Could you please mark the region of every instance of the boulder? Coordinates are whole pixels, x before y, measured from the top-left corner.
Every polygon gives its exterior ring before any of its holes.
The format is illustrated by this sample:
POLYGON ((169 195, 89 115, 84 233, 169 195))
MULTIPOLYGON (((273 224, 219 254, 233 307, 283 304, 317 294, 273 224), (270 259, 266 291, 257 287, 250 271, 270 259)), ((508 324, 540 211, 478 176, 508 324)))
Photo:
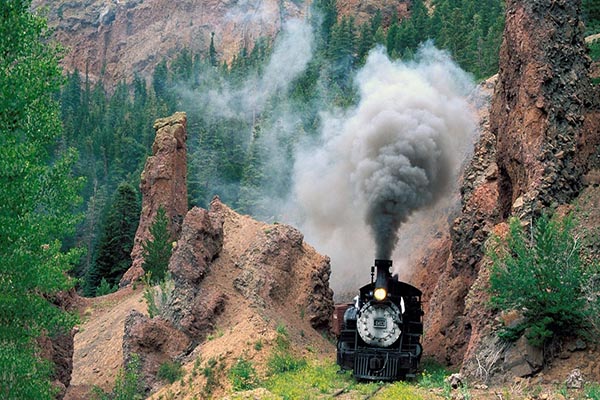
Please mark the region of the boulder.
POLYGON ((189 349, 191 342, 188 336, 176 329, 167 321, 159 317, 151 319, 138 311, 132 310, 127 317, 125 322, 123 342, 123 354, 125 366, 129 363, 134 355, 138 355, 141 366, 141 376, 145 391, 149 391, 160 386, 160 382, 157 381, 156 375, 161 365, 167 362, 171 362, 184 353, 189 349))

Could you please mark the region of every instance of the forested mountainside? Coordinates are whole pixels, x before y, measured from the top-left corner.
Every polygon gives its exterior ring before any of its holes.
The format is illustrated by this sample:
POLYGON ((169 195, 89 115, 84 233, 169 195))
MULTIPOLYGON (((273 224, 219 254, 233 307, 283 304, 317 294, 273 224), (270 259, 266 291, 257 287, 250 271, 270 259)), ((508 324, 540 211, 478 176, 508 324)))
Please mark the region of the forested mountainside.
MULTIPOLYGON (((92 60, 67 65, 66 80, 61 82, 60 49, 54 46, 43 19, 29 12, 30 1, 8 0, 1 3, 0 62, 1 192, 0 336, 1 398, 52 398, 56 391, 49 383, 51 375, 57 388, 68 386, 71 366, 53 371, 40 357, 72 359, 72 319, 53 305, 58 304, 69 310, 79 298, 68 290, 74 286, 67 274, 68 265, 75 264, 72 274, 82 278, 79 289, 88 296, 110 292, 129 263, 129 247, 139 209, 138 193, 141 165, 150 150, 152 139, 151 121, 176 109, 187 111, 189 126, 189 204, 206 205, 215 193, 236 209, 273 222, 286 215, 280 201, 288 196, 295 150, 318 140, 328 113, 341 113, 361 100, 353 73, 367 64, 369 49, 380 45, 373 58, 388 66, 388 57, 399 62, 394 66, 418 65, 433 56, 432 76, 439 76, 440 60, 458 77, 466 78, 448 58, 448 53, 476 80, 496 72, 504 5, 500 1, 400 1, 397 7, 382 7, 355 19, 350 6, 325 0, 309 5, 307 19, 281 19, 275 33, 246 40, 229 55, 212 32, 202 47, 179 45, 161 54, 156 64, 142 62, 139 75, 131 63, 132 75, 109 74, 103 57, 97 74, 90 68, 92 60), (71 337, 71 347, 57 348, 57 341, 71 337), (447 54, 419 44, 428 39, 447 54)), ((597 140, 597 102, 564 92, 566 85, 585 86, 580 93, 597 92, 598 76, 593 80, 570 74, 563 55, 574 51, 583 74, 589 64, 579 22, 579 3, 553 2, 561 10, 541 8, 541 1, 510 2, 509 15, 535 16, 552 26, 563 20, 560 39, 573 36, 574 40, 557 45, 552 29, 539 32, 546 45, 539 54, 534 39, 521 46, 518 35, 505 42, 501 93, 508 99, 521 81, 531 89, 542 89, 536 109, 550 111, 551 121, 536 113, 539 124, 552 123, 548 143, 555 147, 541 155, 554 162, 548 176, 514 188, 506 182, 529 174, 518 165, 498 170, 488 163, 496 148, 487 136, 480 142, 471 172, 478 181, 464 185, 464 219, 457 222, 452 251, 475 266, 481 259, 481 236, 470 238, 468 232, 490 234, 479 214, 470 212, 483 206, 493 217, 498 210, 485 196, 500 176, 503 183, 502 214, 528 215, 540 211, 531 190, 546 189, 544 201, 552 202, 555 182, 573 189, 558 199, 563 203, 576 195, 580 186, 597 184, 597 164, 584 165, 596 150, 585 147, 597 140), (532 83, 551 83, 551 87, 533 85, 510 66, 528 61, 529 54, 549 55, 545 63, 554 75, 543 75, 532 83), (573 159, 577 162, 574 176, 560 164, 573 158, 572 146, 581 144, 585 151, 573 159), (572 129, 578 140, 594 139, 587 144, 562 139, 556 127, 572 129), (591 173, 582 178, 586 166, 591 173)), ((454 363, 463 353, 466 336, 474 341, 469 351, 479 348, 483 330, 463 320, 484 310, 476 300, 445 313, 443 306, 436 309, 440 322, 460 331, 454 336, 458 341, 446 359, 454 363)), ((504 155, 509 162, 521 156, 512 135, 521 134, 518 120, 507 128, 496 115, 493 135, 504 136, 504 155)), ((456 285, 449 300, 463 299, 473 280, 481 278, 475 273, 465 277, 451 259, 446 272, 456 285)), ((301 234, 276 225, 257 227, 269 239, 287 240, 300 250, 301 234)), ((149 243, 144 251, 163 254, 170 244, 162 212, 150 228, 161 249, 152 249, 149 243)), ((49 15, 64 19, 66 12, 100 4, 100 1, 47 3, 49 15)), ((598 32, 599 7, 596 1, 584 0, 583 21, 589 34, 598 32)), ((92 30, 110 25, 119 15, 111 8, 91 8, 92 30)), ((511 32, 532 36, 526 18, 511 18, 511 32)), ((69 30, 55 30, 56 38, 71 31, 75 35, 82 24, 73 16, 69 30)), ((131 11, 145 1, 110 2, 131 11)), ((327 289, 327 260, 315 277, 325 279, 320 288, 327 289)), ((589 54, 597 60, 600 52, 598 42, 589 42, 589 54)), ((498 99, 495 111, 510 112, 510 105, 498 99)), ((534 172, 540 172, 540 159, 533 157, 534 172)), ((447 305, 446 290, 435 299, 447 305)), ((110 33, 94 39, 109 43, 110 33)), ((517 98, 528 105, 532 100, 526 96, 517 98)), ((580 199, 594 205, 598 198, 580 199)), ((587 213, 582 216, 595 222, 595 216, 587 213)), ((536 328, 547 328, 546 319, 536 328)), ((502 223, 493 229, 508 229, 502 223)))
MULTIPOLYGON (((352 106, 357 100, 357 91, 352 76, 364 63, 370 49, 382 45, 393 59, 412 59, 421 44, 429 40, 447 51, 476 78, 494 74, 497 68, 497 56, 503 24, 503 10, 501 1, 434 2, 430 5, 420 1, 379 9, 375 6, 370 17, 355 18, 346 5, 327 0, 312 3, 308 18, 283 23, 277 36, 260 36, 253 42, 245 43, 229 60, 213 36, 205 51, 198 51, 194 41, 165 55, 156 65, 149 77, 137 72, 131 82, 104 80, 76 68, 70 73, 60 97, 64 128, 63 147, 75 147, 80 155, 76 172, 86 178, 83 210, 85 218, 72 242, 83 244, 88 250, 76 274, 83 277, 100 260, 108 258, 101 252, 110 251, 110 263, 119 263, 114 252, 102 245, 103 239, 113 237, 115 232, 106 232, 108 213, 113 203, 124 204, 118 198, 117 186, 124 181, 137 188, 142 165, 153 141, 152 120, 178 110, 187 111, 190 126, 189 159, 189 204, 205 206, 215 194, 236 209, 265 220, 277 220, 283 211, 277 208, 289 194, 290 178, 294 161, 294 149, 301 141, 317 138, 321 127, 320 112, 352 106)), ((119 212, 136 214, 137 209, 131 204, 119 212)), ((93 294, 98 281, 94 279, 86 294, 93 294)), ((117 276, 106 277, 111 285, 118 281, 117 276)))

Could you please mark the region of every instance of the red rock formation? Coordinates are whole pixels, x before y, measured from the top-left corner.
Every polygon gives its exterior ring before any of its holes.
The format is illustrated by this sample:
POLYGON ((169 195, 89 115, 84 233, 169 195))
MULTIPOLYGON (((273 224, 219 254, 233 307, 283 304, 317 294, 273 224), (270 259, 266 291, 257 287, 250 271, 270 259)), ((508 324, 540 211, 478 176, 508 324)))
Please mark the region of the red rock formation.
POLYGON ((464 174, 462 192, 462 213, 454 222, 451 232, 451 256, 432 296, 426 321, 425 351, 450 364, 463 365, 463 372, 478 379, 486 379, 501 371, 519 375, 532 373, 541 366, 539 360, 531 360, 531 351, 512 347, 506 348, 498 341, 495 332, 499 323, 487 306, 488 262, 484 257, 484 243, 492 232, 506 232, 503 222, 509 216, 514 215, 527 222, 544 209, 569 202, 579 193, 583 185, 582 175, 597 161, 597 148, 600 138, 597 98, 587 72, 590 63, 585 50, 579 17, 580 1, 559 0, 550 2, 508 0, 506 6, 506 26, 500 56, 500 71, 489 118, 489 129, 483 129, 473 159, 464 174))
POLYGON ((586 114, 592 107, 594 92, 588 73, 590 62, 584 42, 583 27, 579 17, 581 1, 558 0, 551 2, 529 1, 508 1, 503 44, 500 51, 500 78, 492 104, 491 130, 497 135, 500 201, 499 206, 503 217, 513 214, 525 219, 555 202, 562 204, 574 198, 581 190, 581 176, 587 165, 587 159, 594 148, 590 146, 589 140, 598 141, 587 134, 584 125, 586 114))
MULTIPOLYGON (((70 50, 62 61, 67 70, 87 71, 93 81, 102 79, 108 88, 121 80, 132 81, 135 72, 148 79, 159 61, 186 48, 193 53, 207 53, 213 31, 216 50, 221 60, 230 61, 245 46, 251 49, 255 40, 266 37, 273 37, 281 28, 282 23, 291 18, 306 18, 312 1, 307 2, 267 0, 258 2, 216 1, 126 0, 119 1, 89 0, 61 1, 33 0, 33 8, 47 8, 50 27, 54 29, 54 37, 70 50)), ((408 15, 408 0, 378 0, 342 0, 337 2, 340 15, 351 15, 359 24, 369 19, 377 10, 381 10, 385 21, 395 11, 400 17, 408 15)))
POLYGON ((142 244, 151 237, 149 230, 160 206, 164 208, 169 221, 169 229, 174 240, 179 237, 182 221, 188 210, 187 199, 187 151, 186 146, 187 134, 186 127, 187 121, 185 113, 176 113, 168 118, 158 119, 154 124, 156 135, 152 150, 152 156, 148 157, 141 177, 142 209, 131 255, 132 259, 132 266, 124 275, 120 283, 121 287, 125 286, 143 275, 143 266, 142 244))
POLYGON ((166 307, 164 316, 172 324, 191 338, 194 343, 201 341, 214 327, 214 318, 222 311, 225 301, 225 295, 208 287, 203 287, 202 282, 210 270, 211 264, 221 251, 223 244, 223 219, 212 209, 221 204, 217 197, 211 204, 211 212, 194 206, 184 218, 182 233, 176 250, 172 256, 169 265, 169 271, 173 279, 175 287, 169 303, 166 307))
POLYGON ((190 346, 190 339, 185 334, 174 328, 167 322, 159 317, 151 319, 136 310, 132 310, 125 321, 123 344, 124 363, 127 365, 131 360, 133 355, 138 355, 141 366, 141 377, 147 391, 159 387, 162 383, 157 381, 156 376, 160 366, 166 362, 171 362, 174 358, 183 353, 190 346))

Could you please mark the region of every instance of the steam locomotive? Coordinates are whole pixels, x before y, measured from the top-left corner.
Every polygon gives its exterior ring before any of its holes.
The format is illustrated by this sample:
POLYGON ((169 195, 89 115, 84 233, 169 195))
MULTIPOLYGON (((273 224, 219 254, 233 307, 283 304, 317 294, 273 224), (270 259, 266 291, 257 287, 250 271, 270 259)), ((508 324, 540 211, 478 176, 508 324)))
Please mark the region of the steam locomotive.
POLYGON ((423 333, 421 291, 413 286, 398 280, 389 273, 393 261, 377 259, 371 270, 371 283, 360 288, 358 296, 354 299, 354 303, 336 307, 336 314, 334 314, 334 329, 338 337, 337 344, 337 363, 342 370, 352 370, 355 378, 363 380, 375 380, 390 381, 402 379, 414 378, 419 365, 422 352, 420 340, 423 333), (378 270, 374 281, 374 269, 378 270), (337 330, 335 318, 338 318, 337 330))

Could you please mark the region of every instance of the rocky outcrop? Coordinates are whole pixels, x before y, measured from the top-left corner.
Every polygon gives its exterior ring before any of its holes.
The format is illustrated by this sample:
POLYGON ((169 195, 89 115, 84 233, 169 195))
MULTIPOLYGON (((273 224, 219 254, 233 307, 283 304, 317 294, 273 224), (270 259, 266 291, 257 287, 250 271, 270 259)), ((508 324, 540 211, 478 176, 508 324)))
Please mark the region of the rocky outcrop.
POLYGON ((517 216, 527 224, 543 210, 567 203, 580 193, 586 171, 594 167, 600 136, 597 101, 588 75, 589 59, 586 54, 579 17, 580 2, 561 0, 546 2, 535 0, 519 1, 511 0, 506 3, 506 26, 500 54, 500 69, 488 120, 482 117, 482 130, 471 164, 465 169, 462 187, 462 213, 454 222, 451 232, 451 255, 430 302, 426 324, 428 332, 425 337, 426 351, 437 356, 443 362, 463 366, 463 373, 472 378, 487 380, 497 373, 506 376, 528 376, 541 369, 544 361, 540 352, 527 346, 524 340, 508 346, 497 339, 496 331, 503 321, 489 309, 487 295, 490 262, 484 256, 484 246, 491 233, 502 236, 506 234, 507 226, 504 222, 509 216, 517 216))
POLYGON ((62 60, 68 70, 87 71, 91 79, 95 81, 102 78, 109 88, 119 81, 131 81, 136 73, 146 78, 150 77, 157 63, 187 48, 193 54, 207 54, 213 32, 215 47, 221 60, 229 61, 244 47, 251 48, 256 40, 262 37, 272 37, 280 29, 283 22, 291 18, 306 16, 310 2, 284 1, 269 0, 257 2, 240 2, 233 0, 215 1, 125 0, 118 1, 98 0, 79 0, 63 1, 33 0, 33 8, 47 7, 49 11, 49 26, 54 29, 54 37, 70 50, 62 60))
POLYGON ((151 239, 150 228, 161 205, 165 209, 169 222, 168 226, 173 240, 177 240, 181 231, 183 219, 188 210, 187 197, 187 150, 186 146, 187 134, 187 119, 185 113, 176 113, 170 117, 156 120, 154 124, 156 135, 152 148, 152 156, 148 157, 141 177, 142 209, 131 255, 132 259, 132 266, 124 275, 120 282, 121 287, 125 286, 134 281, 143 275, 143 250, 142 245, 146 240, 151 239))
POLYGON ((596 150, 592 142, 598 143, 598 131, 590 132, 586 123, 586 115, 593 107, 595 93, 588 74, 590 63, 584 42, 583 27, 580 17, 581 2, 562 0, 548 2, 529 0, 529 1, 507 1, 505 37, 500 51, 500 79, 492 104, 491 130, 497 137, 499 188, 500 196, 499 207, 503 217, 515 215, 526 221, 539 213, 541 209, 552 205, 567 203, 577 195, 582 187, 581 178, 586 169, 589 155, 596 150))
POLYGON ((125 366, 131 362, 135 354, 139 359, 141 369, 140 374, 146 391, 157 388, 161 383, 157 381, 156 375, 161 365, 174 359, 185 352, 189 347, 191 342, 188 336, 176 329, 169 323, 159 317, 151 319, 138 311, 132 310, 125 321, 123 344, 123 354, 125 366))
MULTIPOLYGON (((256 39, 275 36, 285 21, 294 18, 307 18, 312 1, 300 2, 292 0, 238 1, 232 0, 216 1, 124 0, 117 1, 99 0, 78 0, 62 1, 32 0, 33 9, 48 9, 49 26, 54 29, 53 37, 70 50, 62 60, 67 70, 86 71, 93 81, 102 79, 107 87, 111 88, 119 81, 131 81, 136 73, 145 78, 150 78, 155 66, 164 59, 187 49, 193 54, 207 54, 214 32, 214 44, 220 60, 230 62, 244 46, 250 51, 256 39)), ((401 17, 407 15, 409 1, 373 0, 366 2, 355 0, 337 1, 339 15, 350 15, 359 23, 366 21, 378 10, 382 12, 385 22, 394 12, 401 17)))
POLYGON ((278 224, 265 230, 263 235, 258 235, 250 244, 243 253, 236 264, 240 271, 233 283, 235 288, 258 308, 272 307, 273 303, 280 304, 297 304, 306 314, 314 328, 328 330, 330 326, 333 307, 333 293, 329 286, 330 267, 329 258, 314 254, 315 259, 312 264, 307 264, 307 255, 302 233, 290 226, 278 224))
MULTIPOLYGON (((189 211, 184 220, 181 238, 169 264, 169 271, 174 282, 174 290, 164 314, 165 318, 178 329, 185 333, 196 343, 204 339, 205 335, 213 330, 214 317, 224 309, 225 296, 209 287, 203 287, 202 282, 209 272, 211 264, 221 251, 223 244, 223 220, 216 212, 194 207, 189 211)), ((217 197, 211 204, 221 204, 217 197)))

